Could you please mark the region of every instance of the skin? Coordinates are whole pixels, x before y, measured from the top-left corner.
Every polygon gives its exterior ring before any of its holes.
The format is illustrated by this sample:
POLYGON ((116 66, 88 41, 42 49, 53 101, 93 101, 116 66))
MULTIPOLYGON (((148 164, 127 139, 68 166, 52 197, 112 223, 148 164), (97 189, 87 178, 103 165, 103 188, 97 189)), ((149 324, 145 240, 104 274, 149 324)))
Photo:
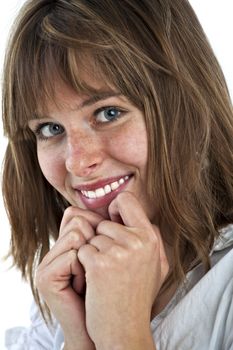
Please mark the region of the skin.
MULTIPOLYGON (((29 127, 37 134, 38 159, 42 171, 47 180, 72 204, 64 213, 60 228, 59 238, 38 268, 36 282, 39 291, 60 323, 64 333, 66 350, 118 349, 150 350, 155 348, 150 331, 150 320, 152 308, 162 284, 168 272, 168 262, 159 230, 155 223, 159 220, 155 206, 145 191, 147 178, 147 135, 143 114, 123 96, 119 95, 105 98, 83 106, 88 96, 79 95, 63 84, 56 83, 56 103, 48 103, 45 117, 39 110, 40 118, 29 121, 29 127), (85 205, 76 187, 109 178, 130 174, 131 178, 123 190, 116 194, 112 201, 106 205, 92 209, 85 205), (95 113, 97 108, 117 106, 120 117, 113 122, 108 122, 103 112, 95 113), (45 124, 38 133, 38 127, 40 123, 52 123, 58 125, 59 134, 53 135, 45 124)), ((106 91, 106 86, 93 82, 99 91, 106 91)))

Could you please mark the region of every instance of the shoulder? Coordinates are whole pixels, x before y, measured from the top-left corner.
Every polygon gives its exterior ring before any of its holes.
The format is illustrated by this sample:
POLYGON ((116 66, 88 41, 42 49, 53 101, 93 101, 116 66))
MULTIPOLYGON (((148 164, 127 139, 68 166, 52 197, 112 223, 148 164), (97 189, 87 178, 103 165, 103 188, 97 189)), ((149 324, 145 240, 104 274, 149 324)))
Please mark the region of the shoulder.
MULTIPOLYGON (((172 309, 172 311, 168 314, 159 322, 152 321, 152 329, 155 342, 158 350, 166 348, 168 350, 176 348, 183 350, 189 349, 196 350, 206 349, 217 350, 221 349, 226 350, 233 349, 233 267, 233 231, 231 225, 231 230, 227 231, 227 235, 223 235, 213 250, 213 266, 210 271, 199 279, 189 290, 177 303, 172 309)), ((190 280, 195 279, 195 273, 190 276, 190 280)))
POLYGON ((7 331, 5 335, 5 343, 6 349, 11 350, 22 350, 26 349, 31 350, 37 350, 46 349, 55 350, 60 349, 63 339, 63 335, 59 325, 54 319, 52 325, 47 325, 41 316, 40 312, 36 304, 34 302, 31 307, 30 316, 31 323, 28 328, 22 327, 18 327, 12 328, 7 331))

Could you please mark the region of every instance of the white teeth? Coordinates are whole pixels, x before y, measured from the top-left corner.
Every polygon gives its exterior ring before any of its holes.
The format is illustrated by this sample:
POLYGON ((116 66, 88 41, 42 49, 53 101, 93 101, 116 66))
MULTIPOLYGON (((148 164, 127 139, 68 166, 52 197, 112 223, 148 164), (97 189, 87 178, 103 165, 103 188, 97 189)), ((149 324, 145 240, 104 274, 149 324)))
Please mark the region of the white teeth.
POLYGON ((99 188, 93 191, 87 191, 81 190, 81 193, 86 197, 91 199, 100 198, 104 196, 112 191, 116 190, 121 185, 125 183, 129 178, 129 176, 125 176, 125 177, 118 180, 110 184, 105 185, 104 188, 99 188))
POLYGON ((111 192, 111 186, 110 185, 106 185, 104 188, 105 195, 106 194, 107 194, 111 192))
POLYGON ((99 198, 104 196, 105 194, 105 192, 103 188, 98 188, 100 189, 95 190, 96 198, 99 198))
POLYGON ((96 198, 96 194, 95 191, 87 191, 87 195, 88 197, 93 199, 96 198))
POLYGON ((118 189, 117 188, 121 185, 119 185, 118 181, 111 183, 111 185, 110 185, 112 190, 118 189))

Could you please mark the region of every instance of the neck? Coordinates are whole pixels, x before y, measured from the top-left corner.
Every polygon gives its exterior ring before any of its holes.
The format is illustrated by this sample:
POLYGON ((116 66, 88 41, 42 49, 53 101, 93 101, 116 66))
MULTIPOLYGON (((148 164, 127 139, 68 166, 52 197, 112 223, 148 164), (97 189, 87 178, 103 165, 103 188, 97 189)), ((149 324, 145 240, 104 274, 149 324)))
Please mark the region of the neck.
MULTIPOLYGON (((178 283, 177 281, 173 281, 169 287, 165 289, 161 294, 160 292, 156 298, 155 297, 154 303, 152 307, 151 318, 152 319, 160 313, 162 312, 162 311, 167 305, 174 295, 178 287, 178 283)), ((173 266, 173 249, 171 245, 165 241, 167 240, 165 238, 163 241, 164 247, 168 261, 169 267, 173 266)), ((162 232, 165 232, 164 228, 162 232)))
POLYGON ((151 321, 155 317, 162 312, 162 311, 168 304, 174 295, 178 287, 177 283, 175 281, 171 286, 167 288, 164 292, 155 299, 152 309, 151 314, 151 321))

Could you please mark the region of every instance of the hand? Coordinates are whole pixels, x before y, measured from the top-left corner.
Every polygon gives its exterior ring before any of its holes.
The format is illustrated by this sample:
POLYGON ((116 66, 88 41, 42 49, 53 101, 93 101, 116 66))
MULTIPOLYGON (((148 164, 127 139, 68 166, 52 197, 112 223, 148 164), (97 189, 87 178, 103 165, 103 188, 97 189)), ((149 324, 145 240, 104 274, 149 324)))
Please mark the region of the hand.
POLYGON ((46 302, 53 314, 60 323, 63 330, 67 349, 74 349, 91 350, 95 348, 86 331, 85 318, 85 305, 83 296, 85 289, 85 277, 83 268, 77 257, 77 253, 78 249, 94 236, 96 227, 104 219, 99 215, 92 212, 74 207, 69 207, 64 213, 60 228, 59 238, 38 267, 36 278, 36 285, 41 295, 46 302))
POLYGON ((154 349, 150 331, 150 320, 152 305, 163 283, 168 272, 168 263, 160 234, 159 229, 151 224, 137 199, 130 192, 121 192, 112 202, 109 207, 109 214, 112 221, 101 221, 98 225, 96 231, 97 235, 92 238, 89 243, 82 245, 78 252, 78 257, 86 272, 86 321, 88 333, 99 350, 114 349, 113 344, 120 349, 154 349), (120 215, 123 225, 118 222, 120 215))

